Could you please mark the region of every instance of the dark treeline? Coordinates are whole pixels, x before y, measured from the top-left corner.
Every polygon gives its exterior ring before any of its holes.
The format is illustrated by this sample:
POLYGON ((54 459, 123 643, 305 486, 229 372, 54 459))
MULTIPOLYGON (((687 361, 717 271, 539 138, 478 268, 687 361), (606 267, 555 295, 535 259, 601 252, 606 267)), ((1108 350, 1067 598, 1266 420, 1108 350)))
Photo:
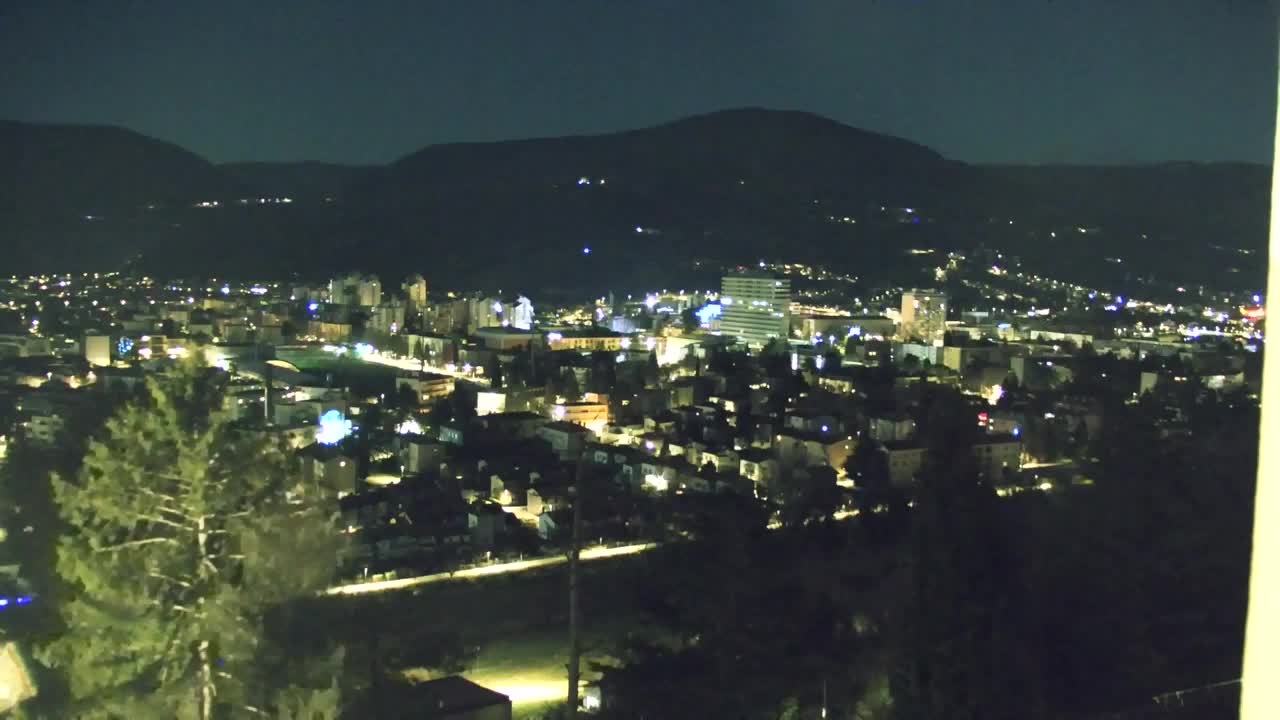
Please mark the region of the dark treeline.
POLYGON ((904 504, 848 522, 816 522, 770 533, 754 505, 705 505, 691 509, 697 540, 657 556, 644 595, 648 617, 659 632, 635 633, 621 643, 622 664, 602 669, 607 718, 818 718, 824 705, 829 718, 977 719, 1014 718, 1229 717, 1233 686, 1197 689, 1239 677, 1246 600, 1257 437, 1257 405, 1244 397, 1210 394, 1188 400, 1189 433, 1161 436, 1152 402, 1113 408, 1088 485, 1001 498, 980 477, 968 449, 977 430, 963 399, 943 392, 928 414, 928 459, 909 509, 904 504), (1178 708, 1160 706, 1155 699, 1182 690, 1178 708))

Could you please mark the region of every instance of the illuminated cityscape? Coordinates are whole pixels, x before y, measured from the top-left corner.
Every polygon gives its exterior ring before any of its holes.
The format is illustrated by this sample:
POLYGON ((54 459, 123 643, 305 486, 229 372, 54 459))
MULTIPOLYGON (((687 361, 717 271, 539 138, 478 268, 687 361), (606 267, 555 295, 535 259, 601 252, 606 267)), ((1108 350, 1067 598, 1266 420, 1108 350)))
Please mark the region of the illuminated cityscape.
POLYGON ((139 9, 126 14, 55 3, 0 12, 0 151, 0 543, 0 718, 598 720, 1173 720, 1238 716, 1247 681, 1242 659, 1251 583, 1263 400, 1273 128, 1268 123, 1275 74, 1247 69, 1232 53, 1275 59, 1275 18, 1254 7, 1212 10, 1136 0, 1101 15, 1062 3, 1018 9, 919 3, 681 6, 681 16, 628 5, 350 8, 288 0, 268 10, 233 0, 226 7, 139 9))

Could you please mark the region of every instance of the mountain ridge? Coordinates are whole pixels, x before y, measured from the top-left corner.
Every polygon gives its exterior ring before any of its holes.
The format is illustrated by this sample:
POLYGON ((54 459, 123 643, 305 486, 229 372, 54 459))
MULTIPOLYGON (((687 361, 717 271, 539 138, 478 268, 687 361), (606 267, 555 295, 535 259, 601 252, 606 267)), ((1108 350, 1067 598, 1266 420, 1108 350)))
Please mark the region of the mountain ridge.
POLYGON ((1161 252, 1177 246, 1208 264, 1207 245, 1264 249, 1270 173, 1265 165, 1173 161, 1151 165, 975 165, 956 161, 910 140, 853 128, 811 112, 739 108, 682 118, 650 127, 589 135, 428 145, 382 166, 352 166, 329 163, 211 163, 179 146, 114 127, 0 122, 0 234, 15 237, 10 272, 51 266, 70 256, 84 265, 118 264, 138 255, 152 271, 322 275, 348 265, 391 273, 412 269, 449 274, 462 283, 536 282, 557 285, 583 279, 640 283, 696 256, 721 258, 786 257, 845 265, 894 265, 904 243, 943 250, 988 245, 1033 256, 1057 250, 1049 240, 1053 226, 1104 225, 1113 236, 1081 238, 1070 250, 1084 267, 1091 255, 1152 255, 1151 270, 1162 276, 1180 272, 1161 252), (925 223, 904 227, 880 207, 918 207, 925 223), (270 196, 300 200, 286 207, 260 207, 239 201, 270 196), (224 205, 212 211, 191 206, 214 199, 224 205), (846 216, 856 224, 831 223, 846 216))

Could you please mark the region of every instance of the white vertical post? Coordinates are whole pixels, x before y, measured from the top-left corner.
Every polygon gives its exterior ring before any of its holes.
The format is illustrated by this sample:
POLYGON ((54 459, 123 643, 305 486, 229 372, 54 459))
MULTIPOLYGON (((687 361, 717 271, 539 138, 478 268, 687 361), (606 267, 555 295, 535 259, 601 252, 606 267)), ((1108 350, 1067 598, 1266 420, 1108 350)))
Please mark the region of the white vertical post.
MULTIPOLYGON (((1280 612, 1280 441, 1280 365, 1280 324, 1274 317, 1268 325, 1264 360, 1260 447, 1254 520, 1252 561, 1241 701, 1241 720, 1272 720, 1280 717, 1280 612)), ((1274 150, 1266 306, 1273 314, 1280 309, 1280 192, 1280 134, 1278 134, 1274 150)), ((1277 132, 1280 133, 1280 105, 1277 105, 1277 132)), ((1279 88, 1275 100, 1280 103, 1279 88)))

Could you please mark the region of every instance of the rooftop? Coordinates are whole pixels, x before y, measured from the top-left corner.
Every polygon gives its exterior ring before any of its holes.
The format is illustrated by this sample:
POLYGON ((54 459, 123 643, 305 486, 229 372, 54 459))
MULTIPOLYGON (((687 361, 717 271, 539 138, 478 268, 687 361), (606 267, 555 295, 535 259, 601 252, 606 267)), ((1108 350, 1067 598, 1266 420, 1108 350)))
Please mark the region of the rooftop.
POLYGON ((568 433, 579 434, 591 434, 590 430, 584 426, 566 421, 554 421, 543 425, 543 428, 555 430, 568 433))

